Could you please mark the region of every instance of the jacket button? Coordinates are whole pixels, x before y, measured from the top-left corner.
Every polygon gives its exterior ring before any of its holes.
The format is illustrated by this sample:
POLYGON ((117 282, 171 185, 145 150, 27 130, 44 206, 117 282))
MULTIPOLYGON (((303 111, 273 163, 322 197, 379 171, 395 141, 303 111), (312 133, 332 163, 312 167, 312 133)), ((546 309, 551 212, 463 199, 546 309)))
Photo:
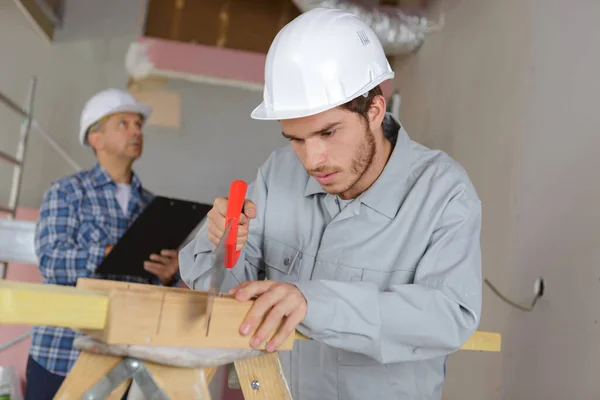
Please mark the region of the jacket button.
POLYGON ((284 264, 285 266, 289 266, 290 264, 290 259, 286 257, 284 260, 284 264))

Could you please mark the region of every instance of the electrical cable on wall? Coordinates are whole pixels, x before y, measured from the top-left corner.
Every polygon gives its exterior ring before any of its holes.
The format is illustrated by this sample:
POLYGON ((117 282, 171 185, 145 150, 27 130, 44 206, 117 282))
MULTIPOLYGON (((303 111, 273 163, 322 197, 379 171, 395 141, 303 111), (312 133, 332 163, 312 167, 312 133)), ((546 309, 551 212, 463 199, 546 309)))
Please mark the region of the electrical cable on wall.
POLYGON ((502 300, 513 307, 525 312, 529 312, 533 310, 538 300, 543 296, 545 287, 543 279, 541 277, 536 280, 534 290, 535 296, 530 306, 524 306, 517 303, 509 299, 504 295, 503 295, 486 277, 484 281, 492 291, 495 294, 502 300))

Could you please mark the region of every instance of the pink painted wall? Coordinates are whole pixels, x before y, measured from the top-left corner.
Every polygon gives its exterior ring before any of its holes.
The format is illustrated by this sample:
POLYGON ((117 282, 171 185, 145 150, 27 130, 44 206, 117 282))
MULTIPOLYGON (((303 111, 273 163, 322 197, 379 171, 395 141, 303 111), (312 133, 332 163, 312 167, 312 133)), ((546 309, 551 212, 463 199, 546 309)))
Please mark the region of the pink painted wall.
MULTIPOLYGON (((146 55, 156 70, 168 71, 193 76, 202 76, 212 78, 264 85, 264 67, 266 59, 266 54, 217 47, 148 37, 138 37, 137 42, 147 46, 146 55)), ((392 86, 391 81, 388 80, 381 85, 384 96, 388 98, 391 94, 392 86)))
MULTIPOLYGON (((31 341, 29 338, 0 353, 0 365, 15 367, 23 385, 25 381, 25 372, 27 359, 31 341)), ((8 266, 6 279, 16 281, 40 283, 42 279, 40 274, 36 265, 30 265, 11 263, 8 266)), ((0 325, 0 344, 4 343, 30 330, 32 326, 18 325, 0 325)), ((38 209, 19 208, 16 215, 17 219, 33 221, 38 218, 38 209)))

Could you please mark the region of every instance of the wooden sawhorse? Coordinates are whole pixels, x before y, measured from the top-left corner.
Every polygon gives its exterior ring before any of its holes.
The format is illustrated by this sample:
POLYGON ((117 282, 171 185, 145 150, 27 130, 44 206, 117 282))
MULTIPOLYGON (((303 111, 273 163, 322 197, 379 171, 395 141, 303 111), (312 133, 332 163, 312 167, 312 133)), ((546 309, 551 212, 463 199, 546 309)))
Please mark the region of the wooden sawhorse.
MULTIPOLYGON (((114 392, 107 399, 120 399, 130 379, 147 384, 154 396, 150 400, 179 399, 210 399, 207 387, 218 365, 234 363, 245 399, 291 399, 277 353, 268 353, 250 348, 249 337, 240 335, 238 328, 253 301, 241 303, 226 294, 215 298, 210 332, 206 336, 204 311, 208 296, 206 292, 113 281, 80 278, 76 287, 0 281, 0 323, 59 326, 73 329, 96 341, 79 341, 84 350, 55 398, 60 400, 79 399, 90 389, 97 389, 101 396, 112 387, 114 392), (173 356, 173 348, 184 351, 216 351, 217 359, 198 355, 185 368, 181 362, 182 357, 173 356), (161 349, 169 349, 170 357, 155 359, 161 349)), ((500 334, 478 331, 462 346, 462 350, 500 351, 500 334)), ((297 333, 289 337, 279 348, 291 351, 295 340, 309 339, 297 333)))
POLYGON ((120 400, 133 379, 145 400, 193 399, 200 400, 211 400, 209 384, 219 366, 233 364, 245 399, 263 400, 272 399, 292 400, 277 353, 269 353, 251 349, 193 349, 141 346, 108 345, 89 338, 84 337, 76 339, 76 347, 83 351, 54 399, 59 400, 97 400, 101 399, 120 400))

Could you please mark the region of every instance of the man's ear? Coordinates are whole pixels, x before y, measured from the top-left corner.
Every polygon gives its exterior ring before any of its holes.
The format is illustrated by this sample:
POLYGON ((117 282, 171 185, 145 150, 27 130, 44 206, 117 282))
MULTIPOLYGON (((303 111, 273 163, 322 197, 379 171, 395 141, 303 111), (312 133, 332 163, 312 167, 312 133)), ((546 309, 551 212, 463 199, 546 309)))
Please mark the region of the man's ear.
POLYGON ((369 120, 369 124, 372 131, 381 126, 386 113, 386 102, 385 98, 381 95, 374 96, 370 107, 368 112, 369 120))
POLYGON ((90 132, 88 135, 87 139, 89 143, 95 151, 96 152, 103 149, 104 147, 104 137, 101 133, 96 131, 97 132, 90 132))

